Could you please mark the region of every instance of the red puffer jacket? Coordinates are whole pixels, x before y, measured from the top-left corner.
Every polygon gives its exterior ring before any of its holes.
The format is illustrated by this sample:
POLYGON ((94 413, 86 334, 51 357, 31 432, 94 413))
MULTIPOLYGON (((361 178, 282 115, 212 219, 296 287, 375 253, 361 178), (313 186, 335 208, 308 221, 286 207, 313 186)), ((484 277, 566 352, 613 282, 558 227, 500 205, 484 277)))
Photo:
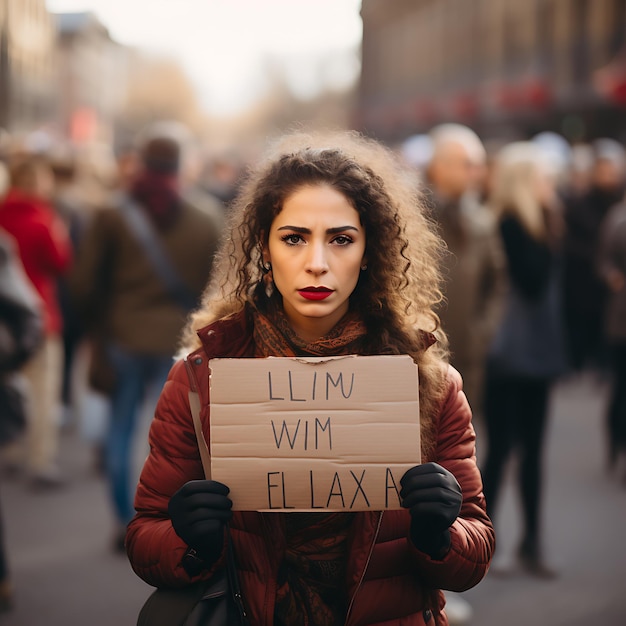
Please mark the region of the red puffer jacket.
MULTIPOLYGON (((444 598, 439 589, 465 590, 477 584, 486 573, 495 544, 493 528, 486 514, 481 479, 475 460, 475 437, 471 422, 471 412, 463 393, 459 374, 450 367, 447 394, 442 406, 437 427, 436 457, 430 458, 454 473, 463 490, 462 512, 451 528, 452 548, 442 560, 436 561, 415 549, 408 539, 410 517, 407 511, 366 512, 356 513, 349 537, 350 547, 346 581, 350 606, 346 623, 351 626, 383 624, 387 626, 444 626, 448 624, 443 608, 444 598)), ((186 364, 191 376, 185 370, 185 362, 179 361, 173 367, 158 404, 150 432, 150 452, 141 474, 135 501, 137 513, 128 528, 127 549, 133 570, 150 585, 178 587, 212 575, 209 571, 192 578, 181 565, 188 547, 174 532, 167 513, 169 499, 187 480, 204 478, 188 401, 191 377, 200 394, 203 408, 201 415, 205 436, 209 442, 208 358, 251 356, 254 351, 246 317, 242 314, 213 324, 200 332, 203 347, 188 357, 186 364)), ((271 513, 235 512, 231 524, 231 535, 236 553, 243 594, 252 626, 273 625, 275 584, 285 542, 282 530, 274 521, 268 523, 271 513)))

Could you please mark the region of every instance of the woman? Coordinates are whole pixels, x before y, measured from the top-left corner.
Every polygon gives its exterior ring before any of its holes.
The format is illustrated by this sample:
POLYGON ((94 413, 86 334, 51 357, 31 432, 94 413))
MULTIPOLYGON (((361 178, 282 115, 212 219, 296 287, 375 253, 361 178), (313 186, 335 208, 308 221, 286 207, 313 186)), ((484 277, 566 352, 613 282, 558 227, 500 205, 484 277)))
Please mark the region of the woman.
POLYGON ((524 142, 517 142, 507 146, 500 152, 496 166, 490 203, 497 217, 508 267, 509 291, 501 324, 495 336, 488 355, 485 389, 485 414, 488 448, 483 475, 485 495, 491 519, 497 507, 497 496, 507 462, 515 449, 520 452, 519 483, 522 498, 524 533, 518 552, 521 564, 532 574, 548 578, 554 574, 543 562, 540 537, 540 506, 542 481, 542 455, 550 389, 556 377, 563 372, 565 366, 559 297, 559 245, 562 230, 554 183, 545 173, 546 169, 542 154, 537 146, 524 142))
POLYGON ((192 317, 185 336, 188 369, 201 397, 204 436, 210 441, 207 357, 239 357, 410 354, 420 368, 420 403, 423 464, 408 470, 402 480, 401 496, 406 510, 331 514, 231 512, 227 485, 203 479, 188 403, 189 380, 182 360, 174 365, 159 402, 150 433, 151 451, 143 469, 135 500, 136 515, 128 527, 127 549, 134 571, 153 586, 180 587, 210 577, 224 565, 224 527, 227 523, 237 558, 242 591, 251 624, 447 624, 440 588, 464 590, 478 583, 486 573, 494 545, 494 532, 487 516, 475 454, 471 412, 461 388, 461 377, 444 362, 443 337, 433 310, 440 297, 437 263, 443 246, 424 216, 422 205, 396 161, 379 145, 346 133, 327 138, 298 135, 285 139, 247 179, 231 213, 231 227, 217 260, 217 271, 201 306, 192 317))

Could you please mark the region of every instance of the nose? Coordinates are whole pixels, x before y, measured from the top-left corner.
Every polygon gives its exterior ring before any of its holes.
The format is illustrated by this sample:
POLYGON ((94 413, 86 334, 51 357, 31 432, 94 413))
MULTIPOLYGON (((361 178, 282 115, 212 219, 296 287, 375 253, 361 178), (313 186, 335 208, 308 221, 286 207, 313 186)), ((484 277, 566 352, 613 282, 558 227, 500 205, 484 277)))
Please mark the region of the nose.
POLYGON ((306 272, 316 276, 325 274, 328 270, 327 252, 323 243, 318 244, 316 243, 310 246, 306 266, 306 272))

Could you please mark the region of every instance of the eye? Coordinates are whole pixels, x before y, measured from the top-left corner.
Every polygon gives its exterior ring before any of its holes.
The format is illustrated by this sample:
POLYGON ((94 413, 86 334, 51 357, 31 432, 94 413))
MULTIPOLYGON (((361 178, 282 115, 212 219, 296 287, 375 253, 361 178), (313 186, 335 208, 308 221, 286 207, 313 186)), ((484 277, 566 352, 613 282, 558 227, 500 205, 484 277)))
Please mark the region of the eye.
POLYGON ((353 239, 350 237, 346 235, 339 235, 333 239, 332 242, 340 246, 345 246, 350 244, 353 243, 353 239))
POLYGON ((281 241, 285 242, 287 245, 294 246, 304 242, 304 240, 301 235, 292 233, 293 234, 287 234, 281 237, 281 241))

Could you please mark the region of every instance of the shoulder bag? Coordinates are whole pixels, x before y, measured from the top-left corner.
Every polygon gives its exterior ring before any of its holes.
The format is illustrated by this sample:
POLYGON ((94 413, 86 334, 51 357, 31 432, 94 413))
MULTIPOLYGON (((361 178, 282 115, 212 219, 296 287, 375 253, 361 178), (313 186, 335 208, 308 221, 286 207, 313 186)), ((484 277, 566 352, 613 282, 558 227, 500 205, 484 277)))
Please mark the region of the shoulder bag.
POLYGON ((183 282, 164 250, 152 224, 143 209, 139 206, 126 194, 121 194, 119 198, 120 214, 133 234, 137 239, 150 262, 170 296, 186 311, 193 309, 197 304, 197 299, 191 291, 183 282))
MULTIPOLYGON (((248 622, 238 578, 234 553, 228 527, 226 527, 227 555, 227 567, 217 573, 208 581, 204 581, 179 589, 158 589, 153 592, 142 608, 136 626, 247 626, 248 622)), ((200 402, 198 392, 189 391, 189 401, 197 440, 206 479, 211 478, 210 455, 202 430, 200 418, 200 402)))
POLYGON ((524 296, 512 285, 507 295, 502 320, 489 348, 487 358, 488 367, 494 376, 518 376, 553 379, 564 373, 566 367, 564 342, 562 331, 559 284, 556 272, 552 272, 546 291, 536 302, 524 296))

